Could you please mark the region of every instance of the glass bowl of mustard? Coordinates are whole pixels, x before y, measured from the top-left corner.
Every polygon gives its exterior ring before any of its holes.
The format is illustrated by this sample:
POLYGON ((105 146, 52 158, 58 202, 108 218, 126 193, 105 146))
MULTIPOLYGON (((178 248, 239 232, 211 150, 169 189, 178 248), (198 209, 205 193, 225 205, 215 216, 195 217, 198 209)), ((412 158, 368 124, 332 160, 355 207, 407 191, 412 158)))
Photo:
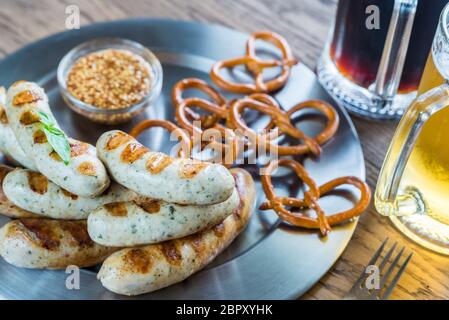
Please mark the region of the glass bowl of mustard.
POLYGON ((58 66, 57 75, 58 82, 63 99, 71 109, 95 122, 106 124, 116 124, 126 122, 152 105, 159 96, 162 88, 163 71, 159 60, 149 49, 134 41, 117 38, 101 38, 82 43, 74 48, 65 55, 58 66))

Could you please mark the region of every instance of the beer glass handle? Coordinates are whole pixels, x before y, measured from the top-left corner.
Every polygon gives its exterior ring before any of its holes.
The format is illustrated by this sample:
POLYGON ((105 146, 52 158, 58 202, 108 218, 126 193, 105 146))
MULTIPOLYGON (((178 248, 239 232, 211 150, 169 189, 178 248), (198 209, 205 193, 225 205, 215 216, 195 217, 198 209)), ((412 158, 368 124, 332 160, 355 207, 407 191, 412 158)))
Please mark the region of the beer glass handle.
POLYGON ((394 135, 383 164, 378 180, 375 196, 375 205, 378 211, 384 215, 396 215, 398 210, 396 202, 398 195, 400 183, 408 160, 415 146, 416 141, 420 133, 422 128, 432 114, 448 106, 449 106, 449 84, 444 84, 420 96, 408 109, 399 124, 394 135))
POLYGON ((405 60, 415 15, 418 0, 395 0, 393 11, 381 59, 374 86, 374 93, 384 101, 391 99, 396 95, 399 85, 405 60))

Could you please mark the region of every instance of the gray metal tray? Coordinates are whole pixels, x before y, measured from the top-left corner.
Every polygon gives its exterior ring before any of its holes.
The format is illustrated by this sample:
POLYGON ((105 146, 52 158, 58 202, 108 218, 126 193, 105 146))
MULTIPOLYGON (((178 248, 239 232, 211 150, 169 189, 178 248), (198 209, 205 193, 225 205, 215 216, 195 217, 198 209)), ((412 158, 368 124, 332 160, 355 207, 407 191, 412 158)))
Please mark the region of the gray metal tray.
MULTIPOLYGON (((198 77, 208 80, 208 73, 214 60, 242 56, 247 35, 224 27, 187 22, 146 19, 137 19, 95 24, 75 31, 65 32, 46 38, 28 46, 0 61, 0 84, 6 86, 20 79, 35 81, 45 88, 57 120, 70 136, 94 143, 101 133, 114 127, 95 124, 76 114, 66 107, 59 93, 56 78, 56 68, 63 55, 76 45, 90 39, 100 37, 121 37, 135 40, 152 49, 161 61, 164 69, 163 91, 156 104, 144 114, 135 119, 134 124, 146 117, 155 118, 174 119, 170 98, 171 87, 179 80, 186 77, 198 77)), ((205 269, 179 284, 136 298, 143 299, 293 299, 303 294, 323 276, 340 255, 351 238, 357 222, 352 222, 334 228, 328 237, 322 240, 316 232, 291 227, 279 222, 273 211, 260 212, 256 209, 248 227, 227 250, 205 269)), ((0 297, 10 299, 122 299, 127 298, 111 293, 102 287, 93 270, 81 270, 81 285, 79 290, 69 290, 64 286, 67 275, 64 271, 30 270, 13 267, 0 259, 0 297)), ((318 159, 305 159, 303 163, 319 184, 339 176, 354 175, 364 179, 365 174, 363 155, 355 129, 346 112, 337 107, 341 121, 337 134, 324 148, 323 155, 318 159)), ((288 108, 301 101, 313 98, 327 100, 336 105, 318 83, 313 72, 300 64, 294 68, 287 86, 275 96, 284 108, 288 108)), ((349 189, 341 198, 342 192, 323 198, 323 207, 330 212, 336 212, 349 207, 354 199, 354 189, 349 189)), ((167 151, 170 144, 166 135, 156 129, 142 136, 141 140, 153 149, 167 151)), ((301 186, 292 175, 284 175, 275 180, 284 194, 296 195, 301 192, 301 186)), ((243 166, 253 173, 258 188, 256 208, 265 197, 259 183, 257 166, 243 166)), ((312 134, 322 127, 321 121, 306 121, 300 125, 307 133, 312 134)), ((9 220, 3 217, 0 221, 1 226, 9 220)), ((128 130, 132 123, 118 128, 128 130)))

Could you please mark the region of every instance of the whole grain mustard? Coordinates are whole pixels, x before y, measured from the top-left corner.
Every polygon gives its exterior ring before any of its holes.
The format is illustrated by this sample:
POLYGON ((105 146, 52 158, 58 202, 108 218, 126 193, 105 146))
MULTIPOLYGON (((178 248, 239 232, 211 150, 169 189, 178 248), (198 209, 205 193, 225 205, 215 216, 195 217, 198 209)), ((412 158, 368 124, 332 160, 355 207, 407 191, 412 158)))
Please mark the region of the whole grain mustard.
POLYGON ((74 97, 83 102, 102 109, 120 109, 129 107, 142 101, 149 92, 151 88, 153 77, 152 71, 150 65, 141 57, 127 50, 119 49, 106 49, 86 55, 78 59, 73 65, 67 76, 67 89, 74 97))

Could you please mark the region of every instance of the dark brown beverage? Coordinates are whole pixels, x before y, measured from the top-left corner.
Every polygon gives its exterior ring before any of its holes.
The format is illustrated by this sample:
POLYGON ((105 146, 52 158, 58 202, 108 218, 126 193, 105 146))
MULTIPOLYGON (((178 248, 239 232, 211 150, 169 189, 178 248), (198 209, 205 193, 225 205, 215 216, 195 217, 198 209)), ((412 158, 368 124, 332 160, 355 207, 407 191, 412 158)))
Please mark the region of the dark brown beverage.
MULTIPOLYGON (((354 82, 366 88, 375 82, 387 34, 395 0, 340 0, 338 6, 334 33, 330 49, 331 58, 341 73, 354 82), (371 5, 376 5, 379 9, 380 16, 379 29, 367 29, 366 24, 367 15, 366 8, 371 5)), ((448 1, 444 0, 418 0, 418 5, 399 89, 400 94, 417 90, 424 68, 441 12, 448 1)))

